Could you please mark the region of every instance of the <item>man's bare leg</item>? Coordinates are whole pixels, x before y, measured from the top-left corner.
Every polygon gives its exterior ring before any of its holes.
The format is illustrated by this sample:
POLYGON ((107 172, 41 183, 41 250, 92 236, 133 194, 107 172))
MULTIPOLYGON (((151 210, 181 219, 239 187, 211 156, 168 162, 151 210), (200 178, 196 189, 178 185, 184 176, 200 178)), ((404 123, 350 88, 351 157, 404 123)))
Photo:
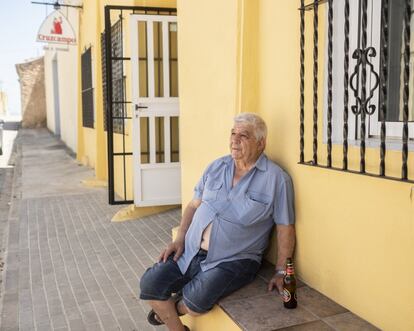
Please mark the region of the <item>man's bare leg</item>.
POLYGON ((178 316, 175 303, 172 299, 166 301, 152 300, 148 302, 153 309, 157 315, 162 321, 168 327, 169 331, 185 331, 184 326, 178 316))
POLYGON ((188 314, 193 317, 202 315, 202 314, 195 312, 190 309, 186 306, 182 300, 181 300, 176 304, 176 308, 179 314, 183 315, 188 314))

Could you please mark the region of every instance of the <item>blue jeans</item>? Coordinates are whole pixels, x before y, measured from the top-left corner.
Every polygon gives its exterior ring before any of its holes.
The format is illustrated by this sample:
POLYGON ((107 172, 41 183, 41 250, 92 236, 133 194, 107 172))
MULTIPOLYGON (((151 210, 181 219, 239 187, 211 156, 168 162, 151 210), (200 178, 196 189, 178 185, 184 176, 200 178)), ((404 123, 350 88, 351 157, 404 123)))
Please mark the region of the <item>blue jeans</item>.
POLYGON ((200 263, 208 256, 206 251, 200 250, 191 262, 189 267, 183 275, 174 259, 172 254, 165 263, 161 262, 157 263, 152 267, 146 270, 140 281, 140 299, 145 300, 160 300, 164 301, 169 299, 172 293, 182 291, 183 295, 183 300, 186 306, 193 311, 199 313, 204 313, 210 310, 221 298, 250 283, 255 277, 260 265, 256 260, 245 259, 221 263, 215 267, 204 272, 200 267, 200 263))

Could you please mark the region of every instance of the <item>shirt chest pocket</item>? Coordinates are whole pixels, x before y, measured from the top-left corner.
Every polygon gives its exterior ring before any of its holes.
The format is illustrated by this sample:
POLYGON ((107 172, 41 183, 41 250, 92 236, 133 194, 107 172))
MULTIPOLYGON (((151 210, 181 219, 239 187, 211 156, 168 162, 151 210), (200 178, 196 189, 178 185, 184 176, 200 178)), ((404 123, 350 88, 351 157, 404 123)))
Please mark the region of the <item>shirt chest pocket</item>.
POLYGON ((222 183, 218 182, 207 182, 205 186, 203 191, 202 200, 207 201, 212 201, 217 200, 217 197, 220 190, 222 186, 222 183))
POLYGON ((240 199, 235 204, 232 209, 236 217, 235 222, 247 225, 254 223, 261 220, 265 215, 268 210, 268 207, 270 203, 270 196, 263 193, 252 191, 247 191, 244 196, 240 199))

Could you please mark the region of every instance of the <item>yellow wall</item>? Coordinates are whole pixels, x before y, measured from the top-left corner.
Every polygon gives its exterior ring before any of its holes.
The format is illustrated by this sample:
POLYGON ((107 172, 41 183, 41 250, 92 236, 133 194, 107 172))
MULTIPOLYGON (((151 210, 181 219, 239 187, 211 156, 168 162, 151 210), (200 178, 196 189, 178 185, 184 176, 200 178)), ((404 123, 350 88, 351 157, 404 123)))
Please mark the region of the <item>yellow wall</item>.
POLYGON ((179 31, 178 36, 179 60, 179 87, 181 115, 180 132, 182 171, 182 198, 183 204, 191 199, 194 185, 198 180, 202 170, 217 156, 228 152, 228 143, 229 123, 236 113, 236 109, 239 102, 239 88, 237 83, 239 62, 237 49, 240 45, 240 32, 238 27, 240 19, 238 1, 234 0, 220 1, 177 1, 179 31))
MULTIPOLYGON (((414 276, 414 204, 411 195, 413 185, 299 165, 299 10, 299 1, 265 0, 254 3, 248 0, 210 1, 196 1, 178 0, 180 70, 182 175, 183 204, 191 199, 193 187, 207 164, 217 157, 227 153, 228 133, 232 123, 231 118, 242 109, 259 113, 268 123, 269 130, 267 154, 290 173, 295 184, 298 241, 296 256, 299 275, 308 284, 380 328, 386 330, 414 330, 414 287, 412 283, 414 276)), ((312 12, 307 15, 307 39, 306 144, 306 160, 311 159, 312 127, 311 54, 312 12)), ((399 175, 400 153, 390 152, 386 155, 388 168, 399 175)), ((367 151, 367 167, 377 167, 378 153, 374 148, 367 151)), ((358 169, 358 149, 351 148, 351 168, 358 169)), ((324 162, 326 145, 320 144, 320 160, 324 162)), ((321 35, 319 53, 323 53, 324 41, 321 35)), ((320 81, 323 81, 323 65, 320 65, 320 81)), ((324 13, 322 8, 320 18, 322 28, 324 13)), ((321 110, 323 93, 321 88, 320 93, 321 110)), ((334 153, 341 155, 341 147, 334 153)), ((319 124, 321 138, 322 119, 319 124)), ((274 262, 274 254, 269 258, 274 262)))

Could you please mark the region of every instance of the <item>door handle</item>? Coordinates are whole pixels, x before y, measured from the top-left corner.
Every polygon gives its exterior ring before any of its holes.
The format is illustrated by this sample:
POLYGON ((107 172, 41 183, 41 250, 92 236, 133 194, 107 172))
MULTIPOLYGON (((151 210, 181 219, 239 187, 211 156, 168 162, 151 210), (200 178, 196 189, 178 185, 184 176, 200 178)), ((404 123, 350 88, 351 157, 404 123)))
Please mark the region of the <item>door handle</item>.
POLYGON ((140 106, 139 104, 135 104, 135 118, 138 118, 139 117, 139 113, 140 113, 142 109, 146 109, 149 107, 147 106, 140 106))
POLYGON ((137 104, 135 104, 135 110, 138 111, 141 109, 146 109, 149 107, 145 106, 141 106, 137 104))

